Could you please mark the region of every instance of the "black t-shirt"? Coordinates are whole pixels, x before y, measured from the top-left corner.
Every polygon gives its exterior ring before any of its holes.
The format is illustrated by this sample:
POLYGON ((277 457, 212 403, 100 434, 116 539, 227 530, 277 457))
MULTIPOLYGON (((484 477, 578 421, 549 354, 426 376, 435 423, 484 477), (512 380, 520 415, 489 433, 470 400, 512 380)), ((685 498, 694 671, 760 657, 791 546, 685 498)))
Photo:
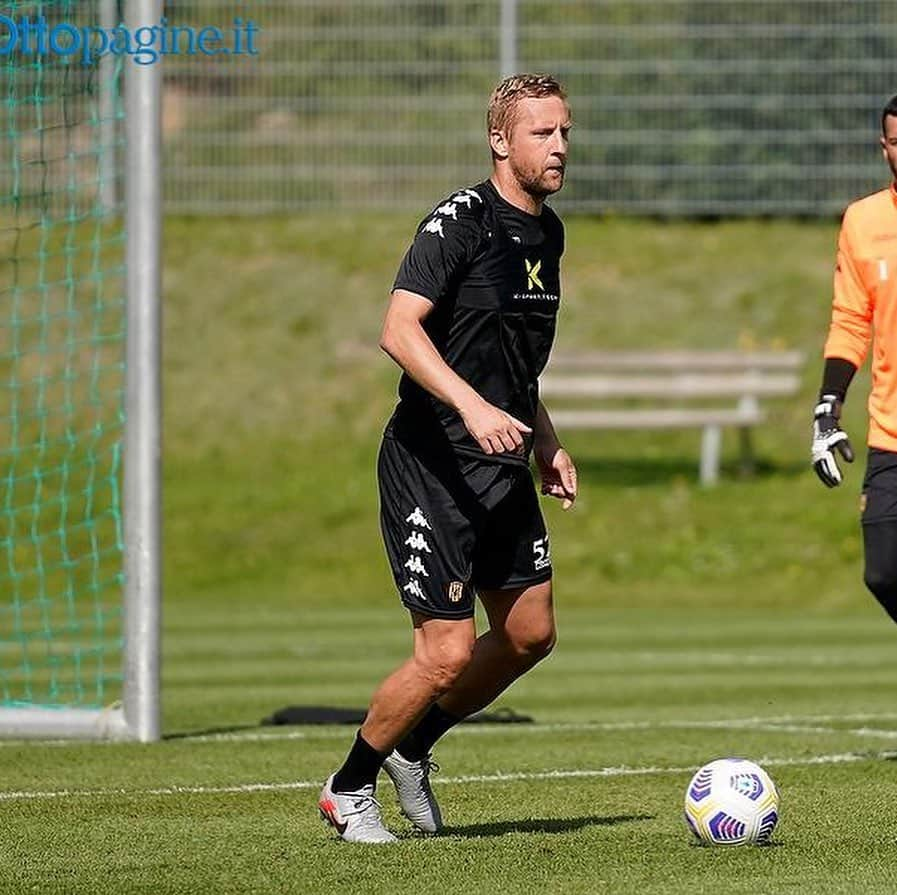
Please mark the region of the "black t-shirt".
MULTIPOLYGON (((393 287, 415 293, 433 301, 434 308, 422 325, 445 362, 485 399, 532 428, 538 404, 538 378, 547 361, 553 340, 560 297, 559 265, 564 248, 564 227, 555 213, 545 205, 538 216, 528 214, 505 201, 489 180, 452 194, 421 222, 414 240, 402 262, 393 287)), ((458 414, 403 373, 399 388, 400 402, 386 432, 420 443, 446 437, 455 451, 483 458, 487 456, 467 431, 458 414)), ((507 454, 487 455, 493 461, 526 464, 533 438, 525 435, 526 455, 507 454)))

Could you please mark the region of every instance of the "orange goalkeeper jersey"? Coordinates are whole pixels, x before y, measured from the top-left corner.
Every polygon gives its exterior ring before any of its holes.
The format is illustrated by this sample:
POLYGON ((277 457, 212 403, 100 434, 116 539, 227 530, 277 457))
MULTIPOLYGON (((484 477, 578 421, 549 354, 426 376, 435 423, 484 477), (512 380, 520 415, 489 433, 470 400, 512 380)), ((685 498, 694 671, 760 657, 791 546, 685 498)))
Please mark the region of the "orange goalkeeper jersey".
POLYGON ((889 188, 852 203, 845 212, 839 237, 831 325, 824 349, 825 358, 841 358, 861 367, 872 341, 872 387, 868 402, 869 420, 868 446, 897 452, 897 194, 893 185, 889 188))

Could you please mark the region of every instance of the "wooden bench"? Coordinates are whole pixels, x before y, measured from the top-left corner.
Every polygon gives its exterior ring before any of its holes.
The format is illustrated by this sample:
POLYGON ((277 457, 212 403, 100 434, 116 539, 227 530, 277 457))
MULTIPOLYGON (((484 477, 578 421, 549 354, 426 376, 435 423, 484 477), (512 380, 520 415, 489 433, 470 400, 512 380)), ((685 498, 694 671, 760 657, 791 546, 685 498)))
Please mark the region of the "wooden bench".
POLYGON ((747 471, 753 468, 751 429, 765 418, 759 399, 792 396, 800 389, 799 370, 804 361, 800 351, 743 352, 735 351, 614 351, 554 355, 541 382, 541 395, 558 430, 573 429, 608 430, 701 428, 700 482, 707 486, 718 481, 722 432, 725 426, 739 429, 742 468, 747 471), (625 401, 627 406, 612 406, 625 401))

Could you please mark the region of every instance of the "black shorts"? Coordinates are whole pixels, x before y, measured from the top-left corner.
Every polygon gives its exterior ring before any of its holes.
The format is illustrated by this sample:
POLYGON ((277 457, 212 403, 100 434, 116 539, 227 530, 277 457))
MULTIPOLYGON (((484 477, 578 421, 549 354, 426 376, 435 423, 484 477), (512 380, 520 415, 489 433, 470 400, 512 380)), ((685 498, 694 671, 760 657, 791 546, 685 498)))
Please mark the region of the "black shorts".
POLYGON ((883 521, 897 521, 897 453, 875 448, 869 448, 867 466, 863 483, 861 501, 861 518, 864 525, 868 525, 883 521))
POLYGON ((475 591, 515 588, 548 581, 552 575, 549 541, 530 470, 523 464, 498 463, 458 454, 450 449, 413 447, 387 433, 382 442, 378 462, 381 528, 388 557, 403 605, 409 609, 434 618, 461 619, 473 617, 475 591))
POLYGON ((861 511, 864 551, 864 582, 894 621, 897 621, 897 453, 873 448, 869 452, 861 500, 861 511))

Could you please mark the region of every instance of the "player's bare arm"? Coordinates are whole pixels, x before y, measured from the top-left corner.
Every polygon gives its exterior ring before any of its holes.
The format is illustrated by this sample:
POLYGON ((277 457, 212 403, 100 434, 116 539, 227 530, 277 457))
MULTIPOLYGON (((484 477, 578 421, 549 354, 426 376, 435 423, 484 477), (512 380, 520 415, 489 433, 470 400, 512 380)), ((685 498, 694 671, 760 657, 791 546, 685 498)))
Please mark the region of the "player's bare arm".
POLYGON ((524 451, 523 435, 533 432, 528 426, 485 400, 466 382, 448 366, 421 325, 433 308, 433 303, 426 298, 398 288, 393 292, 386 314, 380 341, 381 348, 416 382, 441 401, 459 413, 465 426, 486 454, 524 451))
POLYGON ((561 445, 546 408, 539 401, 534 426, 534 454, 541 478, 541 493, 562 500, 562 508, 566 510, 573 506, 578 492, 577 474, 574 462, 568 453, 561 445))

